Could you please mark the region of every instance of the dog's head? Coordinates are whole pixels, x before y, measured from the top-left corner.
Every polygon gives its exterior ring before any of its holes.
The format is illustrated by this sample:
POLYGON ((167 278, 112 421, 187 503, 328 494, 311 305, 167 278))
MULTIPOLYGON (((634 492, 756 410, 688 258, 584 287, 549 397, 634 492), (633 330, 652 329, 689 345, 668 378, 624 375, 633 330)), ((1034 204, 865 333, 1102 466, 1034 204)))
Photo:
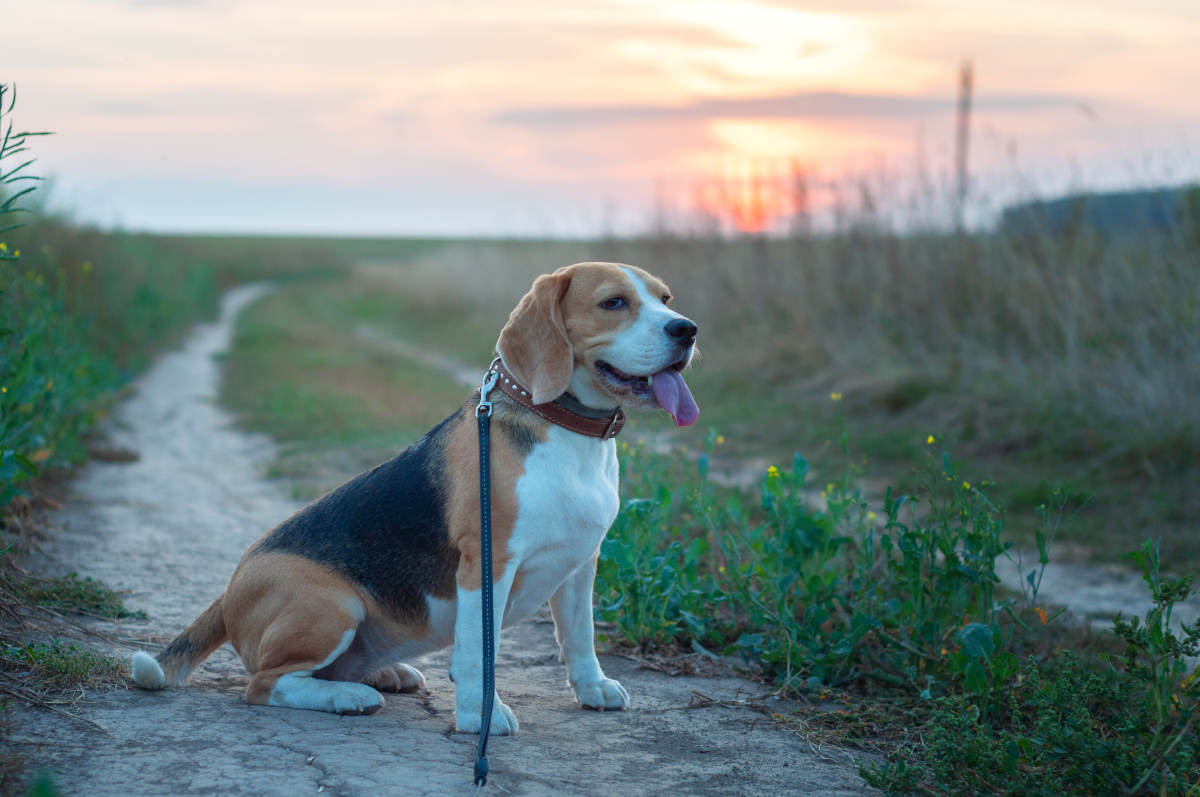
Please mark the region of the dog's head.
POLYGON ((585 405, 603 409, 621 405, 631 407, 660 407, 669 411, 678 426, 694 424, 700 411, 681 374, 693 355, 697 325, 668 307, 671 295, 666 283, 637 267, 611 263, 578 263, 537 278, 500 333, 496 348, 513 375, 530 390, 534 403, 546 403, 569 391, 585 405))

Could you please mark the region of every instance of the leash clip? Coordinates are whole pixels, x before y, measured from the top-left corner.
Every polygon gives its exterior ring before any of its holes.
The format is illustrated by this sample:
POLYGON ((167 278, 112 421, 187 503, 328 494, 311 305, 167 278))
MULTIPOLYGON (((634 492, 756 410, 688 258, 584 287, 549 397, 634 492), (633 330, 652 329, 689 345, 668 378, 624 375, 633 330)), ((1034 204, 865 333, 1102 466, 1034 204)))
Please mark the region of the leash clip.
POLYGON ((476 417, 490 417, 493 410, 493 404, 488 399, 488 395, 498 382, 499 374, 495 366, 500 362, 500 358, 496 357, 492 362, 479 389, 480 397, 480 401, 476 408, 475 413, 476 417))

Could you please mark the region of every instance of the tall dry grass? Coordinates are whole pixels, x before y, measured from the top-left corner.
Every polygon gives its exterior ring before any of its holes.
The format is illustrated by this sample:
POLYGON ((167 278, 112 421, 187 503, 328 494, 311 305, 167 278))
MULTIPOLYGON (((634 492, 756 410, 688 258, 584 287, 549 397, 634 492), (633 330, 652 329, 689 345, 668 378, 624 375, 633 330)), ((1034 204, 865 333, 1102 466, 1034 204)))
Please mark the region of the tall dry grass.
POLYGON ((368 267, 375 279, 388 280, 422 306, 441 308, 485 334, 498 328, 535 275, 577 260, 609 259, 638 264, 664 276, 674 286, 679 307, 702 323, 703 370, 751 390, 801 398, 830 388, 884 412, 898 413, 930 399, 944 430, 1006 450, 1046 443, 1068 456, 1125 457, 1152 469, 1188 464, 1200 448, 1200 232, 1195 214, 1176 231, 1117 237, 1081 225, 1058 233, 1043 231, 965 233, 897 232, 867 218, 845 215, 836 230, 775 239, 693 234, 632 240, 458 243, 435 250, 393 273, 380 262, 368 267))

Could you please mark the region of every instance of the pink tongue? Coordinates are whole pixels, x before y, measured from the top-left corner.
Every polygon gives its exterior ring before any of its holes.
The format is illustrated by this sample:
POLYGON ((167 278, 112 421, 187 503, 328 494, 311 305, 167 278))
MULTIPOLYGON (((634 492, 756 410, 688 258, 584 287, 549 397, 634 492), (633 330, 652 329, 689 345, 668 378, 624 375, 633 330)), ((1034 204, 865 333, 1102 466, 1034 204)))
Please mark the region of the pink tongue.
POLYGON ((654 375, 652 379, 652 389, 660 406, 671 414, 677 426, 691 426, 699 417, 699 408, 680 372, 668 369, 654 375))

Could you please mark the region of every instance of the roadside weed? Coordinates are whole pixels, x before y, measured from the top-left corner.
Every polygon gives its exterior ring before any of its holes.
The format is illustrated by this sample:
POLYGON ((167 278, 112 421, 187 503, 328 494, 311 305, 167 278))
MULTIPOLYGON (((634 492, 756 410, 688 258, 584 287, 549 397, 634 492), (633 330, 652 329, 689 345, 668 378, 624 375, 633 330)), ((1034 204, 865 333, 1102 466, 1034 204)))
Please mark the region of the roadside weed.
POLYGON ((0 668, 11 674, 31 678, 43 687, 62 689, 100 680, 118 680, 124 672, 124 665, 121 659, 84 648, 73 642, 69 643, 58 640, 53 640, 48 643, 31 643, 20 646, 8 646, 0 650, 0 668))
POLYGON ((996 563, 1012 554, 1003 509, 988 496, 992 485, 962 472, 948 453, 928 454, 910 495, 888 488, 877 508, 861 490, 861 468, 848 457, 845 472, 814 486, 807 461, 797 454, 788 468, 769 467, 754 497, 713 484, 708 477, 715 433, 706 447, 696 459, 626 445, 623 455, 625 503, 603 547, 597 575, 597 619, 613 622, 615 643, 662 651, 704 648, 737 655, 781 693, 796 696, 892 696, 911 708, 872 715, 877 732, 905 741, 883 762, 862 766, 865 779, 890 793, 1183 793, 1200 778, 1197 674, 1186 665, 1200 643, 1200 629, 1188 627, 1177 637, 1170 625, 1172 605, 1186 597, 1191 579, 1162 579, 1155 543, 1132 556, 1142 568, 1154 602, 1144 619, 1116 620, 1115 630, 1127 646, 1124 658, 1060 648, 1050 637, 1070 638, 1069 629, 1050 630, 1061 615, 1037 604, 1039 584, 1068 501, 1056 494, 1037 537, 1038 566, 1027 573, 1022 594, 1002 589, 996 563), (917 727, 899 725, 915 713, 924 719, 917 727))

